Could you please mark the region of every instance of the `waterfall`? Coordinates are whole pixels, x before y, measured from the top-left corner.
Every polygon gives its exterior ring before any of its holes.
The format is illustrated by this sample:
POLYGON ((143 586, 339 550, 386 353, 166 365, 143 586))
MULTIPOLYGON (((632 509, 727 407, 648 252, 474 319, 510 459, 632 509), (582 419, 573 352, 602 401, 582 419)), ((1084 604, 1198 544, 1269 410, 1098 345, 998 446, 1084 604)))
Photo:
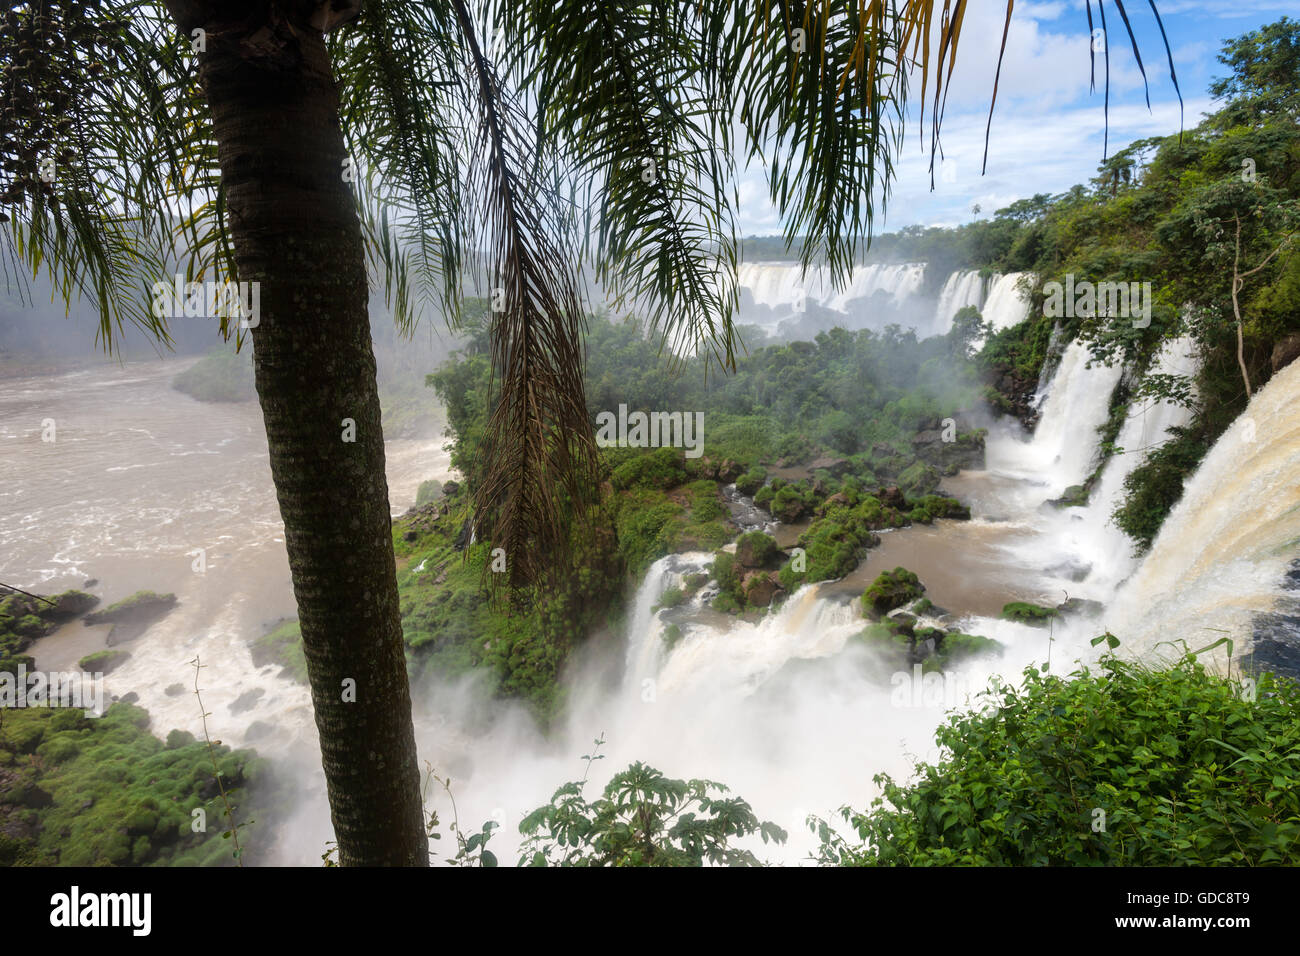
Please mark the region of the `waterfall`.
POLYGON ((1252 400, 1238 420, 1220 437, 1191 478, 1137 571, 1120 590, 1105 616, 1110 628, 1133 651, 1152 655, 1158 642, 1182 639, 1194 650, 1224 636, 1232 637, 1237 655, 1247 650, 1252 614, 1270 609, 1283 595, 1283 577, 1300 544, 1300 417, 1294 411, 1300 404, 1300 361, 1283 368, 1252 400))
POLYGON ((994 332, 1000 331, 1018 324, 1028 317, 1029 301, 1019 288, 1020 280, 1030 273, 1014 272, 994 277, 987 300, 983 308, 983 318, 990 323, 994 332))
POLYGON ((1090 353, 1085 345, 1075 340, 1067 347, 1051 381, 1039 421, 1031 440, 1027 442, 1004 430, 991 434, 985 447, 989 470, 1036 483, 1046 492, 1039 497, 1039 501, 1058 496, 1068 487, 1082 483, 1093 470, 1100 444, 1098 429, 1108 419, 1110 398, 1122 374, 1122 367, 1089 363, 1090 353))
MULTIPOLYGON (((1168 401, 1153 401, 1137 399, 1131 405, 1114 444, 1121 450, 1108 460, 1092 490, 1087 506, 1066 508, 1052 516, 1044 516, 1047 531, 1056 543, 1058 551, 1072 566, 1089 571, 1080 588, 1069 588, 1074 595, 1100 600, 1109 600, 1121 582, 1132 573, 1136 565, 1132 540, 1114 524, 1112 516, 1124 493, 1124 481, 1147 457, 1151 451, 1172 437, 1172 428, 1189 424, 1193 412, 1188 406, 1168 401)), ((1199 363, 1195 342, 1189 337, 1165 343, 1147 373, 1191 377, 1196 374, 1199 363)))
POLYGON ((954 316, 963 308, 969 306, 977 308, 982 306, 985 283, 978 270, 958 270, 949 275, 940 294, 935 316, 935 334, 944 335, 951 329, 954 316))
POLYGON ((749 291, 756 305, 778 308, 793 306, 802 297, 805 301, 846 314, 851 311, 853 303, 870 298, 881 292, 887 293, 896 307, 919 293, 923 282, 925 265, 916 263, 893 265, 874 264, 855 268, 843 288, 836 291, 829 267, 812 265, 805 273, 800 266, 787 263, 759 263, 742 263, 737 271, 738 286, 749 291))
POLYGON ((926 266, 922 263, 860 265, 853 270, 840 290, 835 288, 829 267, 811 267, 805 272, 800 266, 788 263, 742 263, 737 270, 737 283, 743 294, 741 322, 761 326, 769 336, 809 340, 819 332, 837 325, 852 330, 868 328, 879 330, 892 323, 916 329, 919 335, 929 334, 934 324, 932 300, 922 295, 926 266))
POLYGON ((651 677, 657 673, 664 655, 662 610, 656 610, 656 606, 668 588, 680 586, 686 574, 706 570, 714 559, 712 554, 699 552, 669 555, 654 562, 648 570, 637 593, 629 621, 630 625, 626 672, 630 679, 639 680, 651 677))

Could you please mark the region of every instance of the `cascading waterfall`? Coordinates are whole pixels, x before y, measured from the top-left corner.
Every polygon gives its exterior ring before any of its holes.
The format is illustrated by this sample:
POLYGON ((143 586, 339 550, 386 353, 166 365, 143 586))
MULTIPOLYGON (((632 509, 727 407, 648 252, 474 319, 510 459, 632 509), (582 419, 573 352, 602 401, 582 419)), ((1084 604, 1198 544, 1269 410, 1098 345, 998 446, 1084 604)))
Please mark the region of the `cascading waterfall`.
MULTIPOLYGON (((1136 564, 1132 540, 1113 523, 1112 514, 1122 498, 1124 481, 1147 457, 1149 453, 1171 437, 1173 428, 1188 425, 1193 414, 1190 407, 1170 401, 1147 401, 1132 404, 1116 441, 1119 451, 1109 459, 1092 491, 1086 507, 1065 509, 1060 514, 1069 522, 1066 540, 1080 562, 1092 569, 1086 580, 1089 598, 1109 599, 1118 585, 1132 572, 1136 564)), ((1197 373, 1199 362, 1195 341, 1187 337, 1164 344, 1147 374, 1170 375, 1189 378, 1197 373)))
POLYGON ((1030 274, 1021 271, 995 276, 992 281, 987 299, 983 307, 982 316, 989 323, 995 333, 1023 322, 1028 317, 1029 300, 1021 290, 1020 281, 1030 274))
POLYGON ((1270 609, 1283 595, 1283 577, 1300 548, 1300 420, 1300 362, 1292 362, 1255 395, 1239 419, 1219 438, 1187 485, 1138 570, 1121 588, 1106 614, 1107 624, 1133 652, 1152 655, 1160 641, 1184 640, 1192 650, 1226 635, 1233 640, 1238 654, 1246 650, 1252 615, 1270 609))
POLYGON ((834 310, 847 313, 853 302, 870 298, 879 292, 888 293, 896 306, 919 293, 924 276, 925 264, 877 265, 860 266, 854 270, 847 284, 841 290, 836 290, 828 267, 810 267, 805 273, 799 266, 786 263, 759 263, 742 263, 737 271, 738 285, 749 291, 757 305, 779 308, 791 306, 800 299, 834 310))
POLYGON ((957 270, 948 277, 940 294, 935 316, 935 334, 944 335, 951 329, 954 317, 961 309, 969 306, 979 308, 983 305, 985 282, 978 270, 957 270))
POLYGON ((1031 439, 1025 441, 1006 428, 990 433, 986 446, 986 460, 990 471, 1030 482, 1038 486, 1021 502, 1022 510, 1034 510, 1044 500, 1061 495, 1068 487, 1082 483, 1094 469, 1101 438, 1096 430, 1107 421, 1111 396, 1122 375, 1122 367, 1089 362, 1091 354, 1084 344, 1074 341, 1067 347, 1052 379, 1038 424, 1031 439))

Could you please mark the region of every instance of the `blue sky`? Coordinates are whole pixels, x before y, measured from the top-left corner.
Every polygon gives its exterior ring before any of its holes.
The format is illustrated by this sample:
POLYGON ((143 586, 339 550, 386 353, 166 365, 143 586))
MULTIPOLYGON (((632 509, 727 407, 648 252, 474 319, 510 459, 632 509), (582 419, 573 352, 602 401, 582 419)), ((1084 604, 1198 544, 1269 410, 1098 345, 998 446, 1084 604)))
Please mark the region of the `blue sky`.
MULTIPOLYGON (((937 174, 933 193, 914 112, 910 119, 884 221, 877 219, 876 230, 884 233, 909 225, 951 225, 971 220, 973 204, 982 206, 981 219, 1019 198, 1042 192, 1058 193, 1093 176, 1103 155, 1102 61, 1099 55, 1097 93, 1089 95, 1089 34, 1083 2, 1023 2, 1016 3, 993 121, 987 173, 981 176, 985 123, 1005 14, 1003 0, 972 0, 963 28, 960 55, 943 124, 942 143, 948 166, 937 174)), ((1213 105, 1206 89, 1225 70, 1216 58, 1224 41, 1298 11, 1296 0, 1156 0, 1169 38, 1184 102, 1186 127, 1193 127, 1213 105)), ((1147 2, 1129 0, 1126 4, 1140 47, 1150 86, 1151 110, 1146 107, 1142 83, 1125 30, 1111 0, 1106 0, 1111 69, 1110 152, 1137 138, 1178 132, 1179 107, 1158 28, 1147 2)), ((761 169, 741 173, 739 227, 743 236, 780 233, 779 219, 768 201, 761 169)))

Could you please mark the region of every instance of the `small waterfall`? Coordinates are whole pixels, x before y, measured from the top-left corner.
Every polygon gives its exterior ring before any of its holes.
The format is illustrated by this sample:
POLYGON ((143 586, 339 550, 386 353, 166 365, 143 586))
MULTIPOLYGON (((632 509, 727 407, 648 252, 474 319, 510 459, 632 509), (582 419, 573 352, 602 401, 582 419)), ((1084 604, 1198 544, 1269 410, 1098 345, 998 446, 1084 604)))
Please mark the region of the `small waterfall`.
MULTIPOLYGON (((1147 458, 1149 452, 1171 438, 1173 428, 1188 425, 1193 411, 1187 406, 1167 401, 1154 402, 1138 400, 1130 408, 1116 440, 1120 452, 1109 459, 1091 493, 1087 507, 1063 509, 1058 516, 1066 525, 1060 532, 1061 543, 1077 565, 1090 568, 1083 590, 1089 598, 1110 600, 1117 586, 1134 570, 1133 541, 1113 523, 1112 516, 1123 495, 1124 480, 1147 458)), ((1199 363, 1195 342, 1189 337, 1165 343, 1147 373, 1190 377, 1196 374, 1199 363)))
POLYGON ((1233 638, 1237 655, 1247 652, 1253 614, 1269 609, 1284 596, 1283 579, 1300 546, 1300 418, 1294 411, 1300 404, 1300 361, 1283 368, 1255 395, 1241 417, 1222 435, 1186 484, 1183 496, 1166 520, 1151 549, 1136 572, 1123 586, 1105 615, 1110 628, 1130 650, 1151 655, 1160 641, 1184 640, 1192 650, 1225 636, 1233 638))
POLYGON ((978 270, 958 270, 949 275, 940 294, 935 316, 934 334, 944 335, 951 329, 954 317, 963 308, 969 306, 978 308, 982 305, 985 283, 978 270))
POLYGON ((989 470, 1035 482, 1046 491, 1038 501, 1058 496, 1068 487, 1082 483, 1093 470, 1100 443, 1097 429, 1107 421, 1111 396, 1122 374, 1122 367, 1099 364, 1089 365, 1090 351, 1076 340, 1067 347, 1052 379, 1038 424, 1031 440, 1026 442, 1005 431, 990 434, 986 448, 989 470))
POLYGON ((629 622, 630 640, 627 653, 626 672, 629 678, 638 680, 654 676, 659 670, 664 652, 662 611, 655 608, 666 590, 681 585, 685 575, 707 569, 713 560, 713 554, 698 552, 669 555, 654 562, 648 570, 637 592, 629 622))
POLYGON ((994 332, 1000 331, 1023 322, 1028 317, 1029 301, 1019 287, 1020 280, 1030 274, 1023 272, 1014 272, 994 277, 987 300, 983 307, 983 318, 990 323, 994 332))

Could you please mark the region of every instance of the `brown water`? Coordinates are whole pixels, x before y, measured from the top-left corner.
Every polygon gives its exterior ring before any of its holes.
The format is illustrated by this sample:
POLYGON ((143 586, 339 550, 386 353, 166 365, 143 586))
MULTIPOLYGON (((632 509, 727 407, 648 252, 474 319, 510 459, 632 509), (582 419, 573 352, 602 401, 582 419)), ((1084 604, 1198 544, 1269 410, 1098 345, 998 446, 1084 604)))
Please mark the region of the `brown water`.
MULTIPOLYGON (((194 359, 172 359, 104 365, 0 381, 0 582, 43 593, 82 587, 87 578, 99 579, 90 590, 106 605, 142 589, 176 593, 180 605, 142 636, 121 646, 133 656, 104 679, 109 696, 137 692, 161 734, 174 727, 197 731, 200 717, 191 694, 167 696, 164 689, 176 683, 192 687, 196 654, 204 664, 201 685, 215 731, 235 745, 251 720, 272 723, 281 731, 277 744, 315 736, 308 696, 304 687, 278 678, 278 667, 255 668, 246 646, 280 616, 297 616, 258 403, 200 403, 170 388, 171 379, 194 359), (265 692, 251 711, 232 721, 228 705, 254 687, 265 692), (196 571, 200 548, 205 568, 196 571)), ((390 501, 395 513, 412 505, 420 480, 450 477, 442 439, 392 441, 386 445, 390 501)), ((72 670, 81 656, 103 647, 106 629, 74 622, 36 643, 31 651, 41 669, 72 670)))

